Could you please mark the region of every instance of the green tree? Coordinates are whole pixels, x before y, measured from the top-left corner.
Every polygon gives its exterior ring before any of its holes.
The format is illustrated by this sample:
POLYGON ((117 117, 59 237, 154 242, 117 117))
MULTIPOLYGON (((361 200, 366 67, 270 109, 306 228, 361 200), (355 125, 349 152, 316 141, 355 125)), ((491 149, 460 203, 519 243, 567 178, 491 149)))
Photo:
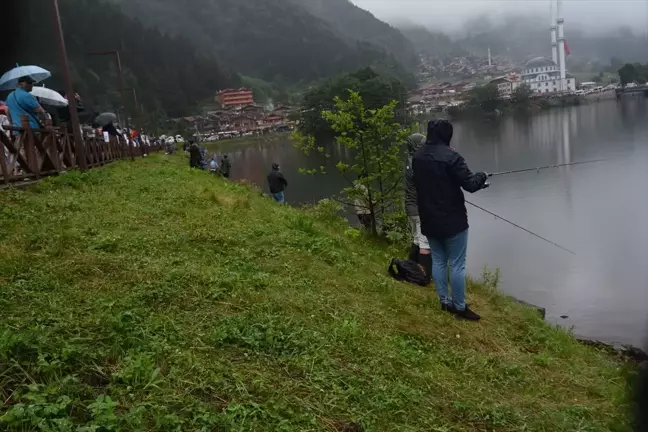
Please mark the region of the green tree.
MULTIPOLYGON (((366 106, 362 96, 357 91, 349 90, 347 98, 335 97, 333 109, 324 111, 321 115, 337 134, 337 143, 354 153, 353 162, 335 161, 336 168, 350 184, 343 189, 341 202, 347 205, 358 206, 368 211, 371 218, 371 234, 376 236, 399 209, 402 201, 403 161, 401 146, 410 132, 402 127, 396 120, 393 114, 398 102, 392 101, 377 109, 371 109, 366 106)), ((296 131, 293 136, 297 147, 307 155, 313 152, 325 153, 325 149, 317 144, 314 136, 305 135, 296 131)), ((324 174, 325 170, 321 168, 320 173, 324 174)))
POLYGON ((625 87, 629 83, 635 82, 638 78, 637 71, 634 65, 629 63, 627 63, 618 70, 619 77, 621 84, 625 87))
POLYGON ((640 84, 645 84, 648 80, 648 65, 644 65, 640 63, 635 63, 634 67, 635 67, 636 72, 637 76, 636 77, 636 81, 640 84))
POLYGON ((624 64, 622 60, 620 58, 613 56, 610 60, 610 67, 609 71, 611 72, 618 71, 624 64))
POLYGON ((481 87, 477 87, 471 91, 469 105, 480 108, 486 112, 491 112, 496 110, 500 105, 502 101, 497 86, 493 84, 488 84, 481 87))
POLYGON ((371 68, 365 68, 350 74, 342 74, 334 78, 326 80, 312 87, 305 93, 302 103, 302 113, 300 127, 302 133, 320 138, 333 136, 335 132, 328 121, 322 116, 323 112, 335 108, 335 97, 346 99, 349 95, 348 90, 352 90, 361 94, 365 105, 367 109, 377 109, 384 106, 393 100, 400 101, 406 97, 406 89, 400 81, 380 75, 371 68))
POLYGON ((516 88, 513 92, 511 99, 513 103, 523 105, 528 103, 533 93, 531 87, 527 84, 522 84, 516 88))

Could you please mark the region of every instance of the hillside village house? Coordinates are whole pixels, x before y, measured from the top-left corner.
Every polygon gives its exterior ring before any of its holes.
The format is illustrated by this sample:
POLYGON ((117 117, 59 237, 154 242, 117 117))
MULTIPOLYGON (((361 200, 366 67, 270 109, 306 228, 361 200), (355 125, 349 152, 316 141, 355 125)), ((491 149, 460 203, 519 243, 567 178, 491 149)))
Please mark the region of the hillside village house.
POLYGON ((504 98, 510 98, 515 90, 522 84, 520 80, 520 76, 516 74, 510 74, 504 76, 498 77, 492 80, 491 80, 489 84, 496 85, 498 89, 500 96, 504 98))
POLYGON ((224 108, 231 107, 237 107, 249 105, 254 105, 253 90, 245 88, 241 88, 237 89, 225 89, 217 92, 215 100, 224 108))
POLYGON ((267 112, 263 106, 251 104, 251 105, 232 107, 207 112, 206 116, 193 116, 180 118, 171 120, 177 123, 185 123, 191 130, 196 129, 202 133, 209 133, 225 131, 230 132, 243 132, 267 130, 275 128, 276 126, 283 125, 288 121, 288 116, 292 110, 289 106, 278 105, 273 111, 267 112))
POLYGON ((414 115, 418 115, 427 114, 434 111, 439 111, 451 106, 457 106, 464 103, 464 97, 466 93, 474 88, 475 84, 462 81, 454 84, 447 82, 442 83, 425 85, 410 93, 407 100, 408 111, 414 115))

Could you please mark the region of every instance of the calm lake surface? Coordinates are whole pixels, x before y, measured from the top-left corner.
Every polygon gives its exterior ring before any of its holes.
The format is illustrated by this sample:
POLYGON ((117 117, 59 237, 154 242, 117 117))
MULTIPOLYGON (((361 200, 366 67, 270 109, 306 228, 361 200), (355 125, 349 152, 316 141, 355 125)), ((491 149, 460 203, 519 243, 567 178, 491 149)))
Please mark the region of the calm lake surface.
MULTIPOLYGON (((484 267, 502 269, 502 290, 522 300, 547 308, 548 319, 574 329, 575 335, 611 342, 629 343, 644 347, 648 333, 648 145, 648 101, 643 98, 629 98, 621 102, 609 101, 564 109, 557 109, 526 117, 509 117, 494 121, 456 122, 453 146, 461 152, 473 170, 494 172, 607 158, 618 158, 602 162, 492 178, 492 188, 473 195, 466 194, 467 199, 575 252, 578 256, 573 256, 475 208, 468 207, 471 226, 468 263, 470 275, 480 276, 484 267)), ((337 193, 348 184, 332 167, 327 176, 307 176, 298 173, 299 168, 319 167, 327 161, 304 157, 287 139, 269 143, 259 143, 243 147, 234 143, 220 145, 233 161, 233 178, 250 180, 266 189, 266 176, 273 162, 279 163, 290 184, 286 194, 287 201, 293 204, 313 202, 337 193)), ((343 150, 333 144, 330 151, 340 157, 343 150)))

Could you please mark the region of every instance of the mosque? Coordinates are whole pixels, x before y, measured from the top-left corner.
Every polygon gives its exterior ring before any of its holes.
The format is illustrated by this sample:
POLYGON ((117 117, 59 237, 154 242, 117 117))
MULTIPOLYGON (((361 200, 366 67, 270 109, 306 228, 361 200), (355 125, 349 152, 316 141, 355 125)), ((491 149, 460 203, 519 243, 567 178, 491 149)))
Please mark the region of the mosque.
POLYGON ((574 92, 576 89, 576 82, 575 78, 567 73, 566 66, 566 58, 569 52, 566 40, 564 34, 564 18, 562 18, 562 0, 557 0, 558 19, 554 15, 554 0, 551 0, 551 28, 552 58, 538 57, 527 62, 521 76, 521 81, 529 86, 536 93, 545 93, 574 92))
POLYGON ((510 97, 515 89, 523 84, 528 85, 533 92, 538 94, 567 93, 576 91, 576 79, 567 73, 566 66, 566 58, 569 54, 569 49, 564 34, 564 18, 562 18, 562 0, 557 0, 558 19, 554 14, 554 0, 551 0, 551 30, 552 58, 538 57, 532 59, 526 63, 521 75, 512 74, 494 79, 490 83, 497 85, 501 96, 510 97))

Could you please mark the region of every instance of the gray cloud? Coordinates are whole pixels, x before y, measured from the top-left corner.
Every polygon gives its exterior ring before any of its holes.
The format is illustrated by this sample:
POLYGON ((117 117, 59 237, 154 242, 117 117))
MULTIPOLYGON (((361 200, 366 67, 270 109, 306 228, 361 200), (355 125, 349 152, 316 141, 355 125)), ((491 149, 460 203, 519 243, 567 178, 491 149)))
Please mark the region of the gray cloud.
MULTIPOLYGON (((522 13, 536 16, 539 19, 549 22, 549 0, 350 0, 355 4, 371 12, 379 18, 392 23, 409 22, 449 32, 460 31, 469 19, 485 13, 494 19, 502 16, 522 13)), ((586 31, 598 32, 622 26, 629 26, 636 32, 646 33, 648 26, 648 2, 644 0, 564 0, 564 14, 567 30, 569 22, 586 31)))

